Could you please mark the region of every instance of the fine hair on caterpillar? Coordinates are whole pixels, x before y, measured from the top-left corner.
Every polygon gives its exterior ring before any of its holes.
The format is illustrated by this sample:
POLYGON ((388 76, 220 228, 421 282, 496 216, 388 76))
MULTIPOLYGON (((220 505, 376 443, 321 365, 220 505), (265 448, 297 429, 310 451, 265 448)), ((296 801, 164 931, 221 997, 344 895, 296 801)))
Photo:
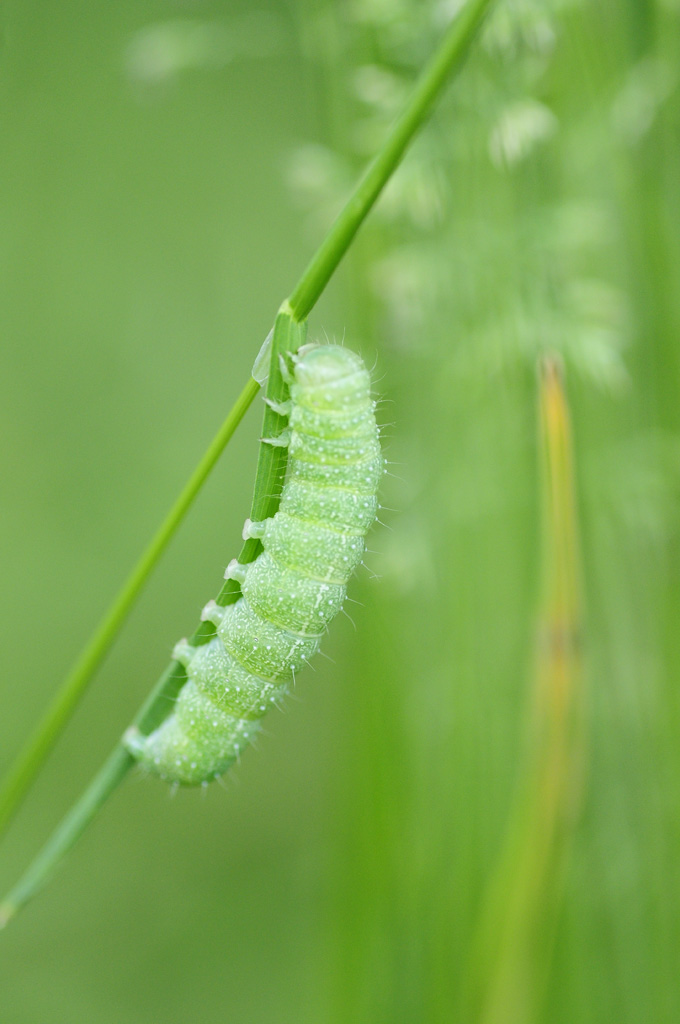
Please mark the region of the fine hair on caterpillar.
POLYGON ((215 626, 216 635, 199 647, 180 640, 172 656, 185 667, 187 678, 170 715, 147 737, 134 728, 125 735, 126 746, 143 767, 174 784, 198 785, 222 775, 261 731, 260 720, 270 707, 280 705, 297 673, 318 650, 329 622, 343 608, 348 580, 363 558, 365 534, 376 519, 378 483, 384 466, 371 391, 371 376, 360 357, 345 346, 313 344, 303 346, 291 359, 292 369, 282 361, 282 373, 291 393, 288 401, 268 404, 279 414, 288 417, 288 425, 279 436, 262 440, 288 449, 288 465, 276 515, 261 522, 245 521, 244 538, 258 538, 263 548, 255 560, 245 565, 232 560, 225 575, 239 583, 242 596, 224 608, 210 601, 201 617, 215 626))

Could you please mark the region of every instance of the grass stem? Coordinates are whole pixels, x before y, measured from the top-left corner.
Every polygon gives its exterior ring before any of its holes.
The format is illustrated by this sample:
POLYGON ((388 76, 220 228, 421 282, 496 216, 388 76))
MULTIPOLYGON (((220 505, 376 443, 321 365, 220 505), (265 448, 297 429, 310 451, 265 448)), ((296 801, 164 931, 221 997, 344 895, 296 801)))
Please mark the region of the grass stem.
POLYGON ((393 126, 384 144, 361 178, 353 194, 333 224, 326 238, 310 262, 289 300, 293 316, 300 321, 307 317, 374 203, 401 160, 413 136, 423 124, 448 78, 460 68, 468 52, 470 43, 492 0, 469 0, 452 23, 438 50, 424 70, 407 105, 393 126))
POLYGON ((72 714, 93 676, 101 664, 132 609, 145 584, 180 525, 212 469, 259 390, 259 383, 250 378, 180 494, 100 622, 92 636, 7 774, 0 789, 0 835, 5 830, 31 784, 72 714))
MULTIPOLYGON (((380 150, 357 185, 277 317, 272 348, 267 396, 279 400, 284 388, 278 365, 278 352, 296 350, 304 336, 304 323, 388 180, 399 165, 406 148, 426 118, 449 77, 461 67, 474 36, 492 0, 469 0, 452 24, 414 88, 413 93, 380 150)), ((0 793, 0 833, 21 803, 32 782, 106 654, 145 583, 215 463, 260 387, 252 377, 151 544, 143 555, 12 768, 0 793)), ((124 747, 118 746, 0 908, 0 926, 12 917, 41 886, 133 764, 124 747)), ((262 519, 274 513, 285 466, 285 450, 267 445, 260 445, 251 519, 262 519)), ((134 722, 142 732, 148 732, 167 714, 168 696, 175 696, 185 677, 180 666, 171 663, 134 722)), ((267 406, 262 436, 273 436, 281 426, 280 417, 267 406)), ((227 604, 238 597, 238 585, 228 580, 217 597, 218 603, 227 604)), ((243 562, 254 560, 259 550, 259 541, 246 541, 238 559, 243 562)), ((200 643, 213 634, 211 624, 200 624, 191 641, 200 643)))
POLYGON ((531 1024, 539 1015, 542 992, 545 986, 573 831, 581 800, 584 757, 582 719, 582 621, 579 550, 570 419, 560 363, 556 357, 546 356, 539 367, 540 438, 543 461, 541 493, 542 517, 542 587, 534 661, 534 677, 523 766, 500 855, 488 887, 472 949, 464 1018, 482 1024, 531 1024))

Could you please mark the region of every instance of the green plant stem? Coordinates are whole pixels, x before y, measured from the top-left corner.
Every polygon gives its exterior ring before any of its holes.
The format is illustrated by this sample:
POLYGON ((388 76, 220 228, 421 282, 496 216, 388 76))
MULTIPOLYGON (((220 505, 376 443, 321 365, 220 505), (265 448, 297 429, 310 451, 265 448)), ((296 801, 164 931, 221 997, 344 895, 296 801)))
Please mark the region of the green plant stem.
MULTIPOLYGON (((0 928, 45 884, 52 871, 74 844, 103 804, 117 787, 135 762, 121 741, 77 802, 64 818, 27 871, 0 906, 0 928)), ((251 513, 252 520, 262 520, 272 514, 278 501, 286 464, 287 449, 263 443, 260 449, 251 513)), ((186 679, 184 667, 172 660, 134 720, 133 725, 146 735, 159 725, 186 679)), ((279 354, 298 349, 305 339, 307 325, 295 323, 284 310, 277 317, 273 336, 267 397, 278 403, 284 398, 284 386, 280 373, 273 374, 270 367, 278 366, 279 354)), ((267 405, 263 421, 263 437, 277 436, 285 422, 284 418, 267 405)), ((236 599, 239 592, 237 582, 227 579, 216 599, 224 606, 236 599)), ((193 645, 205 643, 216 631, 211 623, 201 622, 190 639, 193 645)), ((246 540, 239 555, 239 562, 253 561, 259 551, 260 541, 246 540)))
MULTIPOLYGON (((300 329, 403 155, 414 134, 423 123, 450 75, 460 69, 477 29, 493 0, 469 0, 449 29, 436 53, 424 70, 401 117, 394 124, 379 153, 367 169, 277 317, 272 350, 267 396, 276 399, 285 391, 278 364, 278 351, 295 351, 301 337, 296 328, 300 329)), ((188 494, 192 481, 198 481, 183 510, 179 498, 175 508, 180 510, 155 558, 146 558, 155 546, 153 542, 94 636, 29 745, 32 757, 23 754, 4 789, 9 814, 15 811, 77 701, 105 655, 142 586, 220 452, 208 465, 208 452, 200 464, 208 466, 202 479, 198 480, 198 469, 182 495, 188 494), (124 595, 126 599, 120 615, 113 616, 124 595), (71 682, 78 670, 77 685, 71 682), (65 710, 56 714, 63 701, 65 710), (39 732, 44 731, 44 739, 39 741, 39 732)), ((133 764, 125 748, 119 745, 0 907, 0 927, 41 888, 53 870, 133 764)), ((274 513, 285 466, 285 450, 261 444, 251 518, 263 518, 274 513)), ((168 698, 175 696, 185 677, 181 667, 172 662, 134 722, 143 733, 150 731, 167 714, 168 698)), ((228 580, 217 597, 218 604, 227 604, 238 597, 238 585, 228 580)), ((251 379, 230 416, 247 395, 234 429, 260 386, 251 379)), ((275 413, 267 407, 262 436, 272 436, 281 425, 275 413)), ((254 560, 259 550, 258 541, 246 541, 238 559, 243 562, 254 560)), ((202 624, 192 638, 192 642, 203 642, 213 633, 210 624, 202 624)))
POLYGON ((222 452, 260 388, 258 382, 250 378, 174 504, 102 619, 50 705, 11 767, 0 790, 0 835, 4 831, 54 744, 71 716, 86 688, 111 646, 151 573, 163 554, 222 452))
POLYGON ((326 238, 313 257, 289 299, 290 306, 295 319, 301 320, 307 317, 372 206, 401 160, 411 140, 428 115, 448 78, 461 67, 475 33, 493 0, 470 0, 453 22, 437 51, 424 70, 405 109, 394 124, 384 144, 360 180, 353 194, 333 224, 326 238))

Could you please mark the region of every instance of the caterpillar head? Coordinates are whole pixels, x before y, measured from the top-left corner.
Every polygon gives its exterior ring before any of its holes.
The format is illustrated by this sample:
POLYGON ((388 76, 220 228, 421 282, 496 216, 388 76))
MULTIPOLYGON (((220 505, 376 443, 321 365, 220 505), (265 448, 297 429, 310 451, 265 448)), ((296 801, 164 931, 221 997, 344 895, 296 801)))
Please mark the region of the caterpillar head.
POLYGON ((368 397, 370 393, 370 378, 361 358, 350 350, 337 345, 304 345, 294 358, 294 372, 295 382, 292 388, 292 395, 307 404, 329 409, 356 403, 368 397))

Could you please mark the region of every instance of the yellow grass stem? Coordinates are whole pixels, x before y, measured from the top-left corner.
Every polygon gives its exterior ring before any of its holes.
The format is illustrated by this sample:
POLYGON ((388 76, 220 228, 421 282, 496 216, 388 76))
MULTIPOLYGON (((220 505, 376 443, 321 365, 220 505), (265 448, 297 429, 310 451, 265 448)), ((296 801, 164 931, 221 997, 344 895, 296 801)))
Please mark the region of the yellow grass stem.
POLYGON ((542 473, 541 490, 542 584, 524 760, 501 854, 486 893, 472 952, 471 967, 464 999, 466 1020, 487 1024, 529 1024, 536 1019, 550 964, 552 942, 562 896, 565 869, 581 796, 584 758, 582 720, 582 615, 579 550, 570 418, 560 361, 552 356, 544 358, 539 365, 539 420, 542 473))

